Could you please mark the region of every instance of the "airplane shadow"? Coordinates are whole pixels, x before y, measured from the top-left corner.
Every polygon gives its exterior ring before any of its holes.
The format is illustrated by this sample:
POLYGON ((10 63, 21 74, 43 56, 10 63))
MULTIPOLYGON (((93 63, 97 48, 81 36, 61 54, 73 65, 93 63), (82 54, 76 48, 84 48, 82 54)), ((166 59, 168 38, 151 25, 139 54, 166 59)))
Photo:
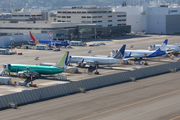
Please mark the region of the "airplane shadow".
POLYGON ((147 63, 148 61, 151 62, 156 62, 165 63, 169 63, 173 61, 169 58, 167 57, 165 57, 166 61, 162 60, 165 58, 161 57, 163 58, 159 58, 147 59, 147 63))
MULTIPOLYGON (((119 68, 117 69, 114 67, 123 67, 127 65, 119 65, 118 63, 118 65, 104 66, 106 65, 102 66, 98 66, 97 70, 98 69, 102 69, 111 70, 119 70, 124 71, 128 71, 130 70, 120 69, 119 68)), ((94 67, 85 67, 83 68, 88 69, 88 72, 91 73, 95 71, 96 70, 96 66, 92 66, 94 67)), ((133 64, 127 64, 128 66, 133 64)))
POLYGON ((104 67, 98 67, 99 69, 112 70, 127 71, 131 71, 129 70, 117 68, 114 67, 118 67, 123 67, 121 66, 116 66, 112 67, 114 66, 108 66, 104 67))
POLYGON ((174 55, 175 57, 179 57, 179 55, 180 53, 175 53, 174 55))
POLYGON ((127 39, 135 38, 144 37, 151 37, 148 35, 126 35, 122 36, 118 35, 119 36, 109 37, 104 38, 106 37, 103 38, 103 37, 100 39, 95 39, 97 40, 93 39, 88 39, 84 41, 88 42, 92 42, 95 41, 93 42, 98 41, 112 41, 114 39, 120 39, 118 40, 127 39))
MULTIPOLYGON (((53 81, 61 81, 70 82, 74 82, 67 79, 66 80, 60 79, 55 79, 55 77, 53 76, 42 76, 40 77, 33 77, 32 81, 43 79, 43 80, 47 80, 50 81, 48 80, 53 81)), ((30 83, 31 82, 31 78, 30 77, 26 78, 27 79, 23 82, 30 83)))

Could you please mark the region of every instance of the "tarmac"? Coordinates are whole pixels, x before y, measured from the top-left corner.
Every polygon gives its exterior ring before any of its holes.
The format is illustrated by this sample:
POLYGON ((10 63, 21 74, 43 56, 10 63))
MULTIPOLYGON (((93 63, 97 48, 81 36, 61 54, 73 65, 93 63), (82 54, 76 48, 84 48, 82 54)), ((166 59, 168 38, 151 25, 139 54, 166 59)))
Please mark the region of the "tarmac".
POLYGON ((129 82, 106 87, 88 91, 85 93, 79 93, 62 97, 57 98, 26 105, 20 106, 16 109, 8 109, 0 111, 0 119, 4 120, 36 120, 34 119, 41 120, 178 120, 180 111, 180 87, 179 89, 180 79, 179 72, 174 73, 169 73, 160 75, 138 80, 135 82, 129 82))
MULTIPOLYGON (((102 42, 106 43, 106 45, 96 46, 91 47, 87 46, 72 46, 72 48, 70 48, 60 47, 61 51, 44 50, 22 49, 13 49, 18 52, 16 53, 21 53, 24 55, 0 55, 1 59, 0 60, 0 66, 7 63, 12 64, 36 64, 35 58, 39 56, 39 61, 38 59, 37 63, 45 62, 50 63, 57 63, 63 55, 65 51, 69 51, 71 55, 75 56, 82 55, 89 56, 88 51, 92 49, 92 54, 90 55, 104 55, 108 56, 113 49, 120 49, 120 48, 123 44, 127 45, 126 49, 130 49, 130 45, 134 45, 134 49, 146 49, 148 48, 150 44, 161 44, 165 39, 169 39, 168 44, 174 44, 179 42, 178 37, 180 36, 160 35, 140 35, 142 36, 126 35, 128 36, 113 37, 115 38, 107 39, 103 39, 95 41, 94 40, 90 41, 86 41, 88 45, 94 43, 102 42)), ((2 85, 0 87, 0 96, 17 92, 21 92, 24 90, 37 89, 43 87, 59 84, 69 83, 69 82, 82 80, 90 78, 98 77, 117 73, 129 71, 133 70, 133 67, 147 67, 152 66, 174 62, 178 60, 178 55, 175 55, 173 60, 168 57, 164 57, 152 58, 147 59, 148 65, 149 66, 141 65, 136 65, 133 60, 129 64, 125 65, 120 64, 116 64, 109 66, 104 65, 98 67, 98 71, 100 74, 98 75, 94 74, 95 68, 88 68, 88 65, 84 68, 80 67, 79 69, 79 73, 75 74, 66 73, 62 73, 62 74, 67 75, 67 80, 61 80, 57 79, 56 80, 54 76, 45 75, 41 75, 43 76, 39 78, 33 78, 33 83, 37 84, 38 87, 26 87, 17 85, 16 87, 12 86, 2 85)), ((11 76, 17 83, 20 81, 24 81, 28 83, 29 85, 30 81, 30 78, 26 79, 27 78, 20 78, 14 75, 12 75, 16 73, 12 73, 11 76)), ((143 60, 142 59, 141 63, 145 61, 143 60)))

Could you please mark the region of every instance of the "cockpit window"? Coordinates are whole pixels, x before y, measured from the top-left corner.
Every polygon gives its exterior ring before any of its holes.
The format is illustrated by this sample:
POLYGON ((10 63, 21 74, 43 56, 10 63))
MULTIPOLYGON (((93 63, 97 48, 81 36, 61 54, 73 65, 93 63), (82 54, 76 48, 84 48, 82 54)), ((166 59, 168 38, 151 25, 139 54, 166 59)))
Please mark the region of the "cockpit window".
POLYGON ((3 68, 6 68, 6 65, 3 65, 3 68))

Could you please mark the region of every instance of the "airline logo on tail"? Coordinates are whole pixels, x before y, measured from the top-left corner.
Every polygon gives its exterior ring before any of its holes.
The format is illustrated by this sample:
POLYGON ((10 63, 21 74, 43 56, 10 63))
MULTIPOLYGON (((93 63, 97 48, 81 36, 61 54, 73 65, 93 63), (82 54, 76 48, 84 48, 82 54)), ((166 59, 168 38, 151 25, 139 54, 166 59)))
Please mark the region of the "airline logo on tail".
POLYGON ((166 39, 157 50, 147 57, 154 57, 161 56, 166 54, 166 47, 168 40, 166 39))
POLYGON ((67 66, 68 62, 68 58, 69 52, 68 51, 66 52, 65 53, 61 59, 58 64, 59 67, 63 67, 67 66))
POLYGON ((114 57, 114 58, 119 59, 123 59, 126 45, 124 44, 114 57))
POLYGON ((33 42, 37 44, 38 43, 39 43, 37 38, 35 38, 34 34, 30 31, 29 31, 31 39, 33 40, 33 42))
POLYGON ((166 51, 166 46, 168 42, 168 39, 165 39, 165 40, 161 45, 159 49, 156 50, 158 51, 166 51))

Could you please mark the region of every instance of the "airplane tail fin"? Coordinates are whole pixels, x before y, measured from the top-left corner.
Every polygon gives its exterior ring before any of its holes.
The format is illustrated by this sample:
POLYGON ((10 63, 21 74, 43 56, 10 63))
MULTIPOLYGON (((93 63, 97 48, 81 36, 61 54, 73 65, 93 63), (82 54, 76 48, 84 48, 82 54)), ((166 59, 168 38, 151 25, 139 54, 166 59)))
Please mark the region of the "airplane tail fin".
POLYGON ((119 59, 123 59, 126 45, 124 44, 116 54, 113 58, 119 59))
POLYGON ((168 42, 168 39, 165 39, 165 40, 161 45, 156 51, 166 51, 166 46, 168 42))
POLYGON ((36 38, 35 38, 34 34, 30 31, 29 31, 31 39, 32 39, 35 44, 39 43, 38 39, 36 38))
POLYGON ((59 62, 58 65, 60 67, 64 67, 68 65, 68 58, 69 52, 67 52, 69 51, 65 52, 63 56, 59 62))

